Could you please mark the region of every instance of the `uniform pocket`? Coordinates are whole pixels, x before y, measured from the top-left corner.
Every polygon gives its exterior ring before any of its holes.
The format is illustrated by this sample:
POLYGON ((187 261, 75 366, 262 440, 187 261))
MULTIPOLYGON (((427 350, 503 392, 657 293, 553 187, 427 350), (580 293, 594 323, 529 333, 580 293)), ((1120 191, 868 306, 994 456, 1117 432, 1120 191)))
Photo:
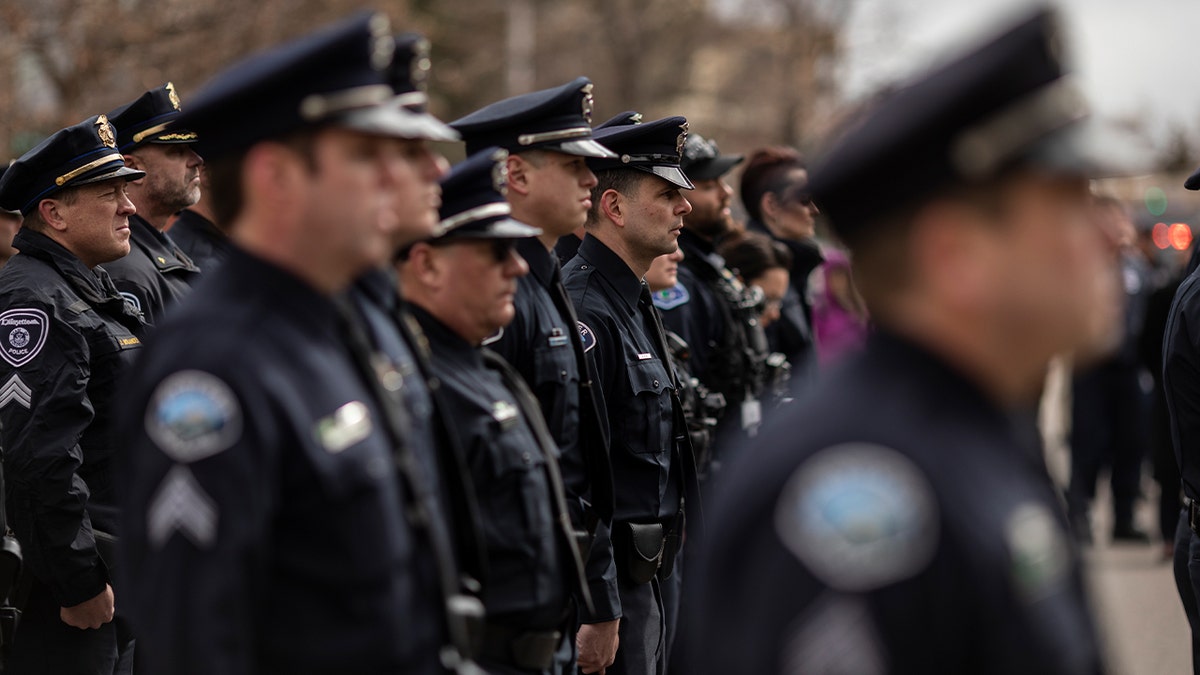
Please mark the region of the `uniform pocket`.
POLYGON ((671 433, 672 421, 671 399, 667 392, 671 386, 670 378, 660 359, 647 359, 626 365, 632 403, 628 412, 616 421, 621 430, 619 437, 633 454, 660 454, 667 451, 671 433))
POLYGON ((578 404, 578 375, 573 352, 569 344, 561 346, 543 347, 534 352, 534 369, 535 381, 531 383, 538 399, 544 407, 545 420, 553 437, 557 440, 564 439, 566 420, 577 416, 578 404))

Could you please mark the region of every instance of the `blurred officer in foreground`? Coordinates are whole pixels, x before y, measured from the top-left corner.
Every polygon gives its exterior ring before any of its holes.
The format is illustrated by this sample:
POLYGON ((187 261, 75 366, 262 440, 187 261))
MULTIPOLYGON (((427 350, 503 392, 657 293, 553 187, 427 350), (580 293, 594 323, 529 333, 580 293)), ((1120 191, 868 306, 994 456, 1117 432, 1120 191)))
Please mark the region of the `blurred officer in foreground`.
POLYGON ((180 116, 180 100, 171 82, 146 92, 136 100, 109 113, 109 118, 117 129, 117 144, 129 167, 146 172, 145 178, 130 182, 129 195, 139 213, 130 218, 131 238, 131 255, 106 266, 118 288, 144 315, 148 324, 157 324, 165 307, 183 297, 199 277, 199 270, 164 231, 173 216, 183 209, 196 203, 200 195, 200 172, 203 161, 193 149, 198 135, 171 124, 180 116))
POLYGON ((620 157, 590 161, 599 181, 593 189, 586 236, 576 257, 564 268, 564 283, 579 314, 584 347, 595 359, 599 397, 609 424, 609 452, 614 472, 615 504, 612 537, 622 615, 619 631, 620 647, 610 673, 664 673, 670 640, 660 580, 672 576, 684 534, 685 496, 688 512, 700 515, 694 461, 663 330, 643 277, 656 257, 675 251, 682 220, 691 208, 681 191, 693 186, 678 166, 688 125, 683 117, 671 117, 644 124, 614 127, 597 133, 596 139, 620 157))
POLYGON ((589 546, 588 577, 596 614, 582 617, 578 636, 579 666, 584 673, 599 672, 615 659, 620 608, 609 531, 612 513, 612 474, 608 459, 607 430, 593 397, 593 366, 584 349, 575 312, 561 280, 560 264, 552 249, 558 240, 584 225, 596 180, 584 157, 613 157, 612 153, 591 139, 592 83, 581 77, 561 86, 496 102, 451 124, 462 133, 469 153, 494 145, 507 150, 508 199, 514 219, 542 230, 540 235, 517 240, 517 250, 531 271, 517 280, 514 320, 487 344, 517 369, 537 396, 543 416, 558 447, 572 521, 589 546))
POLYGON ((208 173, 203 165, 200 169, 200 196, 197 202, 181 211, 167 230, 171 239, 185 255, 189 257, 201 272, 210 274, 223 262, 228 258, 233 248, 228 231, 216 223, 212 208, 208 173))
POLYGON ((362 14, 234 65, 206 84, 178 123, 205 136, 217 221, 229 224, 236 248, 221 270, 163 322, 127 385, 119 424, 129 455, 123 499, 122 564, 148 673, 442 673, 440 654, 446 644, 443 600, 420 512, 412 508, 411 474, 398 466, 400 433, 376 392, 394 383, 373 367, 375 355, 363 351, 360 327, 339 297, 357 277, 390 257, 395 199, 405 182, 381 105, 394 97, 388 78, 394 43, 389 23, 381 14, 362 14))
POLYGON ((854 254, 864 297, 880 327, 864 353, 853 357, 763 430, 753 452, 724 474, 693 596, 690 673, 1101 673, 1102 657, 1065 516, 1039 453, 1021 443, 1010 412, 1036 400, 1052 355, 1087 346, 1116 326, 1096 323, 1117 298, 1114 248, 1093 218, 1087 177, 1100 169, 1085 138, 1083 98, 1062 75, 1057 17, 1042 9, 978 49, 895 92, 843 137, 812 172, 812 197, 854 254))
POLYGON ((439 235, 409 248, 400 267, 402 289, 431 346, 432 373, 440 382, 463 442, 480 509, 489 568, 482 594, 487 617, 480 640, 480 661, 489 672, 548 675, 572 668, 573 590, 586 591, 582 561, 568 516, 556 444, 549 433, 535 397, 515 370, 481 343, 512 320, 516 279, 529 270, 514 248, 519 239, 540 235, 540 230, 511 219, 504 197, 503 169, 508 152, 493 147, 470 157, 444 177, 439 235))
MULTIPOLYGON (((1185 277, 1175 294, 1168 316, 1163 344, 1162 386, 1169 419, 1169 432, 1179 470, 1184 500, 1174 539, 1174 577, 1192 632, 1193 672, 1200 675, 1200 556, 1200 471, 1200 454, 1196 449, 1200 439, 1200 321, 1200 268, 1195 268, 1185 277)), ((1200 190, 1200 170, 1185 181, 1187 190, 1200 190)), ((1189 265, 1196 263, 1198 254, 1194 253, 1189 265)))
POLYGON ((145 175, 126 166, 115 145, 116 131, 103 115, 59 131, 17 160, 0 178, 0 208, 20 211, 26 218, 14 244, 21 250, 0 273, 0 421, 9 522, 25 550, 27 598, 9 662, 12 672, 58 674, 131 672, 134 642, 125 619, 114 620, 113 534, 117 532, 113 462, 120 443, 108 424, 118 408, 115 381, 129 367, 141 345, 144 324, 100 266, 129 253, 129 221, 135 210, 126 193, 126 182, 145 175))

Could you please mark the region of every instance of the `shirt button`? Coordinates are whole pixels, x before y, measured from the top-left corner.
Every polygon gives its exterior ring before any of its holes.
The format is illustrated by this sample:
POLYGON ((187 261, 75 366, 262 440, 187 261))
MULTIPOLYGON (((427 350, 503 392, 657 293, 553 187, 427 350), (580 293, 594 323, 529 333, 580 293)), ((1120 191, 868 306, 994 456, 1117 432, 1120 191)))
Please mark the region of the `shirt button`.
POLYGON ((564 382, 568 380, 568 373, 565 369, 560 372, 560 377, 564 382))
POLYGON ((656 388, 660 386, 660 384, 659 380, 655 379, 652 384, 656 388))
POLYGON ((581 265, 579 269, 584 270, 588 269, 588 265, 584 264, 582 265, 581 265))
POLYGON ((522 456, 522 460, 524 464, 528 465, 532 464, 532 455, 528 452, 524 452, 522 456))

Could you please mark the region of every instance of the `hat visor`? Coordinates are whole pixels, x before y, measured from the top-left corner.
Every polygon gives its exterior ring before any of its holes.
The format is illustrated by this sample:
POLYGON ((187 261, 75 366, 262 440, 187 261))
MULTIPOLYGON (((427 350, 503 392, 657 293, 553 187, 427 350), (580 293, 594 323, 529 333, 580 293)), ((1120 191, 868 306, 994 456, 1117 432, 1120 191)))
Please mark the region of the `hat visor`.
POLYGON ((1054 133, 1039 141, 1025 156, 1025 163, 1033 167, 1095 179, 1136 176, 1149 174, 1154 171, 1154 153, 1145 140, 1122 128, 1090 118, 1054 133))
POLYGON ((103 172, 97 175, 88 177, 80 180, 70 181, 65 187, 92 184, 118 178, 123 178, 127 181, 137 180, 145 176, 145 172, 122 165, 113 170, 103 172))
POLYGON ((711 180, 719 178, 726 174, 735 166, 743 161, 743 155, 723 155, 688 166, 686 172, 689 180, 711 180))
POLYGON ((689 178, 679 167, 667 165, 636 165, 631 167, 657 176, 683 189, 692 190, 696 188, 689 178))
POLYGON ((579 140, 573 140, 542 146, 548 149, 553 149, 563 153, 573 155, 585 157, 606 158, 616 158, 618 155, 594 140, 590 139, 581 139, 579 140))
POLYGON ((422 139, 434 141, 457 141, 461 138, 459 133, 430 114, 413 112, 394 105, 383 104, 353 111, 338 119, 335 124, 340 127, 376 135, 409 139, 422 139))
POLYGON ((501 218, 484 223, 475 222, 462 225, 440 234, 434 239, 442 241, 461 239, 521 239, 539 236, 543 231, 539 228, 534 227, 510 218, 501 218))

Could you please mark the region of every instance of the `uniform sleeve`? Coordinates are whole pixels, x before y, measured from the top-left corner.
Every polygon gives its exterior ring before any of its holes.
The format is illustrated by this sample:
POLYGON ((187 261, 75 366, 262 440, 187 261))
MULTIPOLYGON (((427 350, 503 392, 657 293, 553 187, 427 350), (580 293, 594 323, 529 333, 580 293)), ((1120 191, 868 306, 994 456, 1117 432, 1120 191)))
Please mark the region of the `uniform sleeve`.
POLYGON ((125 389, 127 405, 119 421, 119 433, 128 440, 127 486, 122 491, 122 578, 137 581, 128 585, 129 607, 139 639, 139 655, 148 672, 249 674, 256 671, 254 645, 262 638, 255 632, 266 598, 261 597, 269 556, 269 526, 275 510, 278 474, 272 450, 281 443, 272 420, 281 416, 249 387, 230 385, 227 379, 199 370, 183 370, 142 382, 130 381, 125 389))
POLYGON ((91 599, 103 591, 109 574, 99 557, 88 511, 89 490, 78 472, 84 460, 79 440, 95 416, 87 394, 90 350, 85 337, 67 323, 58 320, 50 307, 24 309, 33 323, 15 330, 25 330, 18 342, 27 341, 25 353, 3 363, 3 393, 0 397, 0 419, 3 423, 5 479, 13 512, 9 515, 24 549, 25 561, 34 574, 49 587, 59 606, 70 607, 91 599), (21 364, 12 368, 12 359, 21 364))

